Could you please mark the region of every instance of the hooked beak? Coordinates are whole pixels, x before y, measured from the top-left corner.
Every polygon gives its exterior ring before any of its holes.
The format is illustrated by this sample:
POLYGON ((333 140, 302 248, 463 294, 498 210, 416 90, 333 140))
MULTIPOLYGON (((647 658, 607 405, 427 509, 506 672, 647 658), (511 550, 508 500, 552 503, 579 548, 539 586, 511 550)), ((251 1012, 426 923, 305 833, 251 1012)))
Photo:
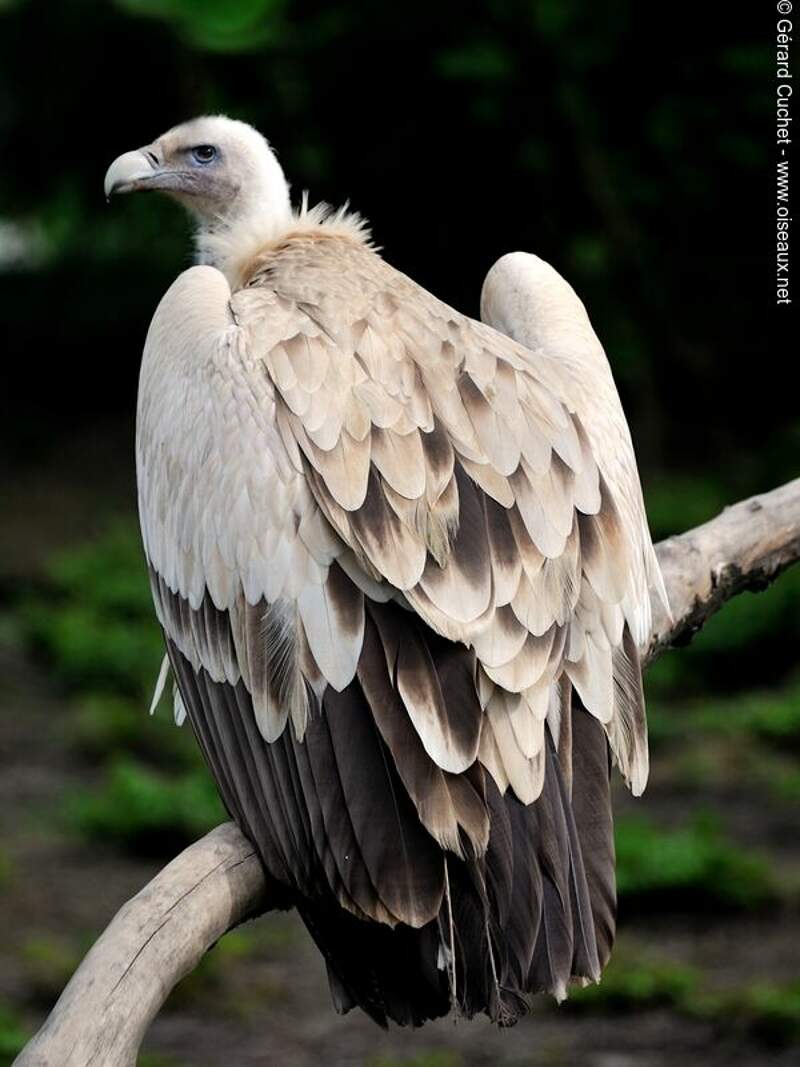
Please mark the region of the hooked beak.
POLYGON ((115 159, 106 172, 104 183, 104 192, 107 200, 114 194, 127 193, 144 189, 162 189, 171 185, 172 173, 160 166, 158 156, 150 147, 128 152, 115 159))

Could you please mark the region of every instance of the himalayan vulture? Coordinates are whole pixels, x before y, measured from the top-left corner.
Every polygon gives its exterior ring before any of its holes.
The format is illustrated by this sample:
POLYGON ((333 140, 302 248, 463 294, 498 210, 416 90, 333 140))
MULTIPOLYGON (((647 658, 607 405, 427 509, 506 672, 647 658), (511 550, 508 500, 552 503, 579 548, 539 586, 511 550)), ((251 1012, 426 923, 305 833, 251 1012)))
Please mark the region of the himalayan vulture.
POLYGON ((358 1005, 378 1023, 418 1024, 450 1012, 513 1024, 538 990, 564 999, 569 983, 597 982, 609 956, 615 928, 614 850, 608 781, 613 761, 636 795, 646 786, 648 758, 639 651, 650 635, 651 593, 666 597, 648 529, 631 438, 606 357, 577 295, 555 270, 532 254, 507 254, 491 269, 482 291, 482 323, 455 311, 387 263, 372 245, 365 221, 344 209, 292 207, 284 174, 265 138, 242 121, 200 117, 117 159, 105 175, 106 194, 158 189, 183 204, 195 221, 196 264, 178 276, 157 307, 145 342, 138 396, 136 455, 140 520, 153 597, 176 687, 176 719, 187 717, 227 809, 264 861, 272 903, 296 908, 325 959, 334 1003, 342 1013, 358 1005))

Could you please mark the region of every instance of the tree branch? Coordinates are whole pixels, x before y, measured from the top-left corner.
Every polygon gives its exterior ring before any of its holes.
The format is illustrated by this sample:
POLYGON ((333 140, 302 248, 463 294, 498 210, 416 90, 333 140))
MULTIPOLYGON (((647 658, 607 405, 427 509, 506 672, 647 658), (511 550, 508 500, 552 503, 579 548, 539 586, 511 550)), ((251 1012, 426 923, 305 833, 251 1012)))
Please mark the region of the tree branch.
POLYGON ((81 963, 42 1028, 17 1057, 15 1065, 33 1067, 135 1067, 140 1046, 148 1026, 176 984, 196 967, 201 959, 223 934, 252 915, 269 909, 263 868, 252 846, 233 823, 226 823, 186 849, 120 910, 81 963))
MULTIPOLYGON (((146 1029, 176 984, 196 967, 206 952, 233 926, 271 908, 263 870, 250 844, 233 823, 225 823, 185 850, 119 911, 72 977, 44 1025, 14 1062, 17 1067, 133 1067, 146 1029)), ((710 522, 659 544, 657 548, 674 617, 657 610, 644 662, 649 664, 668 647, 685 644, 727 600, 746 590, 762 590, 800 555, 800 478, 773 491, 731 506, 710 522)))
POLYGON ((800 478, 769 492, 755 496, 727 508, 712 520, 685 533, 660 542, 656 548, 672 610, 672 621, 660 607, 655 610, 651 639, 644 656, 645 665, 653 662, 666 648, 686 645, 726 601, 744 591, 761 592, 784 570, 800 558, 800 478))

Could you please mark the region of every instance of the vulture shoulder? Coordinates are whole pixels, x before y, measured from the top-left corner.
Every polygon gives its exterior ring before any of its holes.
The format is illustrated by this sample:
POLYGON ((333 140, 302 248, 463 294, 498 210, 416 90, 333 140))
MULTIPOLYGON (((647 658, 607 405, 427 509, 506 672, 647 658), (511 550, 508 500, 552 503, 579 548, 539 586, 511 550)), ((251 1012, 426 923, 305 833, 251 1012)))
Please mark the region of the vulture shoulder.
POLYGON ((530 253, 516 252, 501 257, 488 273, 481 296, 481 319, 532 351, 539 373, 561 393, 582 421, 599 467, 610 487, 636 548, 631 560, 633 572, 626 609, 637 644, 644 645, 650 637, 651 615, 650 590, 656 594, 669 613, 668 597, 650 536, 632 438, 607 358, 583 303, 567 281, 549 263, 530 253))

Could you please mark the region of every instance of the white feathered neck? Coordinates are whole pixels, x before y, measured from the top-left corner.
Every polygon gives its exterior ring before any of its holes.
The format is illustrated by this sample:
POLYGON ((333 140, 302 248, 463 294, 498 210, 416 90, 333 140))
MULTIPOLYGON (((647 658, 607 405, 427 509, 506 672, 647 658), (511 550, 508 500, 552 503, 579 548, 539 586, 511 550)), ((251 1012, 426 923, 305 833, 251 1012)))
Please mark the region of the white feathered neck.
POLYGON ((213 265, 225 275, 232 289, 239 288, 250 273, 251 266, 260 255, 289 237, 302 236, 341 237, 372 247, 371 236, 368 222, 346 204, 337 209, 324 202, 309 207, 308 194, 304 193, 299 208, 280 214, 270 210, 248 214, 235 220, 220 219, 218 225, 203 225, 194 233, 195 263, 213 265))

